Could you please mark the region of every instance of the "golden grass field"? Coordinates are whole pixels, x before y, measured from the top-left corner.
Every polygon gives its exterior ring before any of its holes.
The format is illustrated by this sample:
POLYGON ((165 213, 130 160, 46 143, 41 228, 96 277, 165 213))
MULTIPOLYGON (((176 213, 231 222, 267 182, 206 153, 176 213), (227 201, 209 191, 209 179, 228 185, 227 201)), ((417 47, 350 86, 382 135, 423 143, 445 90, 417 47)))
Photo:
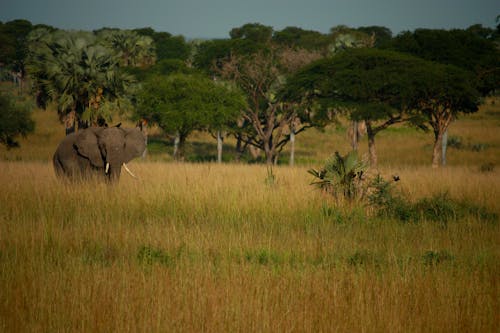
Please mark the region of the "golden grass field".
MULTIPOLYGON (((346 153, 348 147, 344 132, 333 127, 321 132, 313 130, 297 138, 297 167, 275 166, 275 184, 266 183, 267 169, 264 165, 197 163, 171 163, 167 153, 151 152, 145 160, 135 160, 129 166, 141 179, 137 181, 123 174, 119 184, 112 186, 96 183, 74 185, 62 184, 56 179, 49 159, 65 132, 53 112, 36 110, 34 114, 37 124, 36 133, 21 140, 21 148, 0 151, 0 332, 498 332, 500 308, 500 233, 498 221, 471 215, 444 224, 433 221, 403 223, 395 219, 378 218, 374 210, 361 204, 337 203, 312 187, 308 167, 318 168, 335 149, 346 153)), ((484 149, 449 149, 448 167, 436 170, 430 168, 432 135, 402 127, 382 133, 377 141, 381 174, 387 176, 397 172, 402 179, 397 186, 411 201, 447 191, 452 198, 480 206, 495 214, 500 214, 500 107, 489 102, 475 115, 462 117, 451 126, 450 135, 459 136, 469 144, 484 143, 484 149)), ((207 141, 208 136, 197 134, 192 139, 194 150, 196 141, 207 141)))

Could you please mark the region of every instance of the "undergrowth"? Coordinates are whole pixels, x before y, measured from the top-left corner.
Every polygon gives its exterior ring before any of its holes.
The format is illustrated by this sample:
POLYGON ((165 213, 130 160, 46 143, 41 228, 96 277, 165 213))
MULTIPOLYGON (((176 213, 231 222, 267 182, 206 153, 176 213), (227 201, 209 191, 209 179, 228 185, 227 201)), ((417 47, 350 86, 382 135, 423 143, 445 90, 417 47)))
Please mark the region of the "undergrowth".
POLYGON ((452 198, 448 191, 441 191, 434 194, 429 197, 424 197, 415 201, 396 190, 394 184, 386 181, 379 174, 370 184, 372 191, 368 198, 369 205, 374 208, 378 217, 395 219, 404 222, 413 222, 430 221, 438 223, 445 227, 448 222, 462 220, 468 217, 472 217, 481 221, 497 223, 498 219, 498 214, 489 211, 485 208, 467 200, 459 200, 452 198))

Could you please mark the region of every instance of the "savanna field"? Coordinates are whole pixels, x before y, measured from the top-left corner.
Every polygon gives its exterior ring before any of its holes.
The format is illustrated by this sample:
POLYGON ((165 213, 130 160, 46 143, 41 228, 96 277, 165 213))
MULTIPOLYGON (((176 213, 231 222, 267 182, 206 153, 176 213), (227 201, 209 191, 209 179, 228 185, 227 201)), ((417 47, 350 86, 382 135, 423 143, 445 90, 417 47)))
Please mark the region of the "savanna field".
MULTIPOLYGON (((153 128, 147 157, 130 162, 129 166, 140 179, 136 180, 123 173, 119 184, 112 186, 98 183, 64 184, 56 179, 51 162, 52 155, 65 132, 54 111, 35 110, 36 132, 20 141, 21 147, 9 150, 0 147, 0 323, 1 332, 443 332, 498 332, 500 305, 500 203, 500 101, 487 98, 477 114, 460 118, 450 126, 447 167, 435 170, 430 167, 433 135, 402 126, 387 130, 376 137, 380 169, 371 171, 389 179, 396 174, 402 179, 393 185, 409 204, 422 208, 409 219, 404 214, 384 215, 364 201, 351 203, 333 199, 310 185, 313 180, 307 169, 320 168, 334 151, 348 152, 345 123, 321 131, 313 130, 297 136, 296 167, 287 166, 288 151, 283 152, 280 164, 270 171, 262 164, 193 162, 175 163, 171 159, 172 146, 153 128)), ((200 133, 188 139, 187 160, 215 159, 216 143, 209 135, 200 133)), ((225 142, 224 160, 232 160, 234 141, 225 142)), ((366 137, 360 143, 361 154, 366 152, 366 137)))

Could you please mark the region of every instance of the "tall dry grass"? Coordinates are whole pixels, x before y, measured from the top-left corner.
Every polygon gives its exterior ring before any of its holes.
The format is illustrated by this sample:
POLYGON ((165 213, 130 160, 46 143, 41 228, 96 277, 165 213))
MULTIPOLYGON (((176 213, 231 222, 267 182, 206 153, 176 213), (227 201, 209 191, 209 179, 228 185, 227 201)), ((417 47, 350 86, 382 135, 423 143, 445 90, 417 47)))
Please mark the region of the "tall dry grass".
MULTIPOLYGON (((306 168, 277 167, 275 184, 266 183, 267 171, 264 166, 133 162, 130 167, 142 178, 139 182, 124 175, 118 185, 90 184, 64 185, 57 181, 49 164, 42 162, 0 162, 0 207, 0 330, 6 332, 39 331, 122 332, 132 331, 233 332, 322 331, 460 331, 493 332, 498 329, 500 256, 498 247, 499 227, 495 221, 482 221, 472 216, 443 226, 429 221, 409 224, 367 216, 362 207, 337 206, 310 186, 306 168)), ((426 167, 400 169, 402 190, 418 198, 449 188, 453 197, 463 196, 498 213, 499 179, 497 172, 485 174, 458 167, 432 173, 426 167)))
MULTIPOLYGON (((344 127, 329 126, 323 131, 309 130, 297 138, 297 168, 274 167, 275 181, 271 182, 265 166, 237 164, 182 164, 153 162, 162 159, 171 148, 167 145, 150 152, 146 161, 133 161, 130 166, 140 178, 139 182, 123 174, 119 184, 112 186, 98 183, 64 184, 56 179, 49 160, 64 132, 53 111, 34 110, 37 132, 20 140, 21 148, 8 150, 0 146, 0 332, 138 332, 452 332, 497 332, 500 309, 500 277, 499 224, 492 216, 500 214, 500 137, 498 133, 500 106, 488 100, 477 115, 459 118, 450 128, 450 136, 461 137, 469 146, 463 149, 449 148, 447 168, 437 170, 430 169, 432 135, 400 126, 377 135, 380 171, 388 179, 395 174, 399 175, 398 189, 410 202, 431 197, 437 193, 447 193, 451 199, 487 209, 490 218, 469 214, 444 224, 430 220, 405 222, 377 217, 376 211, 361 204, 340 204, 316 191, 309 184, 308 166, 318 168, 334 151, 347 152, 349 148, 344 127), (471 144, 485 144, 477 151, 469 149, 471 144)), ((200 147, 215 151, 215 142, 205 134, 195 133, 187 154, 200 147)), ((364 138, 360 144, 361 153, 367 152, 364 138)), ((225 148, 226 157, 231 154, 229 139, 225 148)))

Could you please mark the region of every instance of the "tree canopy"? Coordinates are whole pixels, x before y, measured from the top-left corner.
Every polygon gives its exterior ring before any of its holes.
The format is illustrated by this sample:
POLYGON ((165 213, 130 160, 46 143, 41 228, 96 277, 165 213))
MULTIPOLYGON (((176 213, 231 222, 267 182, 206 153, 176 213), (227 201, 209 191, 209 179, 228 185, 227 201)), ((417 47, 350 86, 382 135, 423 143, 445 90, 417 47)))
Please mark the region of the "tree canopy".
POLYGON ((183 145, 187 137, 195 130, 223 129, 228 122, 236 118, 245 106, 245 102, 241 92, 233 87, 215 82, 205 77, 195 74, 189 75, 179 73, 166 76, 155 75, 147 79, 138 95, 138 115, 155 123, 167 133, 174 133, 179 139, 179 150, 177 159, 183 159, 183 145))
POLYGON ((375 144, 374 139, 376 133, 398 122, 409 121, 420 126, 424 116, 435 131, 436 146, 441 143, 442 134, 446 131, 451 119, 459 113, 468 113, 477 111, 478 97, 473 81, 466 71, 451 65, 443 65, 431 62, 412 56, 396 52, 374 49, 350 49, 330 58, 322 59, 304 68, 288 81, 284 95, 296 100, 305 98, 316 101, 320 101, 323 107, 344 107, 352 119, 366 121, 371 163, 376 166, 375 144))
MULTIPOLYGON (((366 121, 370 138, 393 123, 408 121, 423 127, 422 118, 434 131, 437 142, 442 132, 457 114, 473 112, 477 109, 477 89, 483 96, 494 92, 500 84, 499 25, 496 30, 475 25, 463 30, 444 30, 418 29, 413 32, 404 32, 393 38, 391 30, 382 26, 351 27, 343 25, 333 26, 327 34, 292 26, 280 30, 258 23, 248 23, 232 29, 227 39, 198 40, 187 41, 184 37, 156 31, 149 27, 127 30, 104 28, 91 32, 58 30, 49 26, 33 25, 24 19, 0 24, 0 75, 3 79, 12 78, 22 88, 26 78, 31 85, 39 106, 54 101, 62 118, 79 120, 91 125, 103 124, 117 110, 131 110, 128 100, 136 98, 133 87, 146 86, 153 80, 169 80, 165 77, 197 77, 229 88, 228 81, 245 95, 246 107, 240 109, 241 113, 229 122, 228 133, 237 137, 237 147, 242 143, 265 152, 267 162, 276 162, 281 150, 298 133, 312 126, 323 126, 339 109, 346 110, 351 121, 366 121), (307 63, 322 59, 304 69, 307 63)), ((171 114, 172 119, 183 115, 171 114)), ((184 118, 191 117, 187 111, 184 118)))
POLYGON ((14 97, 4 92, 0 92, 0 143, 8 147, 16 147, 18 143, 15 138, 20 135, 24 136, 31 132, 33 133, 35 124, 31 117, 31 108, 25 103, 21 102, 14 97))
POLYGON ((484 38, 473 29, 465 30, 448 30, 418 29, 413 32, 405 32, 395 37, 392 43, 391 49, 412 54, 427 60, 456 66, 472 72, 475 76, 477 87, 484 96, 500 86, 500 50, 492 39, 484 38))
POLYGON ((120 107, 125 101, 132 78, 120 70, 120 63, 123 59, 120 54, 100 43, 99 39, 93 34, 85 32, 70 32, 57 31, 53 33, 43 29, 33 30, 29 37, 30 45, 28 60, 28 68, 33 79, 39 105, 43 107, 50 101, 56 101, 59 114, 68 121, 66 127, 68 133, 74 130, 74 120, 83 120, 91 124, 110 120, 112 110, 120 107))

